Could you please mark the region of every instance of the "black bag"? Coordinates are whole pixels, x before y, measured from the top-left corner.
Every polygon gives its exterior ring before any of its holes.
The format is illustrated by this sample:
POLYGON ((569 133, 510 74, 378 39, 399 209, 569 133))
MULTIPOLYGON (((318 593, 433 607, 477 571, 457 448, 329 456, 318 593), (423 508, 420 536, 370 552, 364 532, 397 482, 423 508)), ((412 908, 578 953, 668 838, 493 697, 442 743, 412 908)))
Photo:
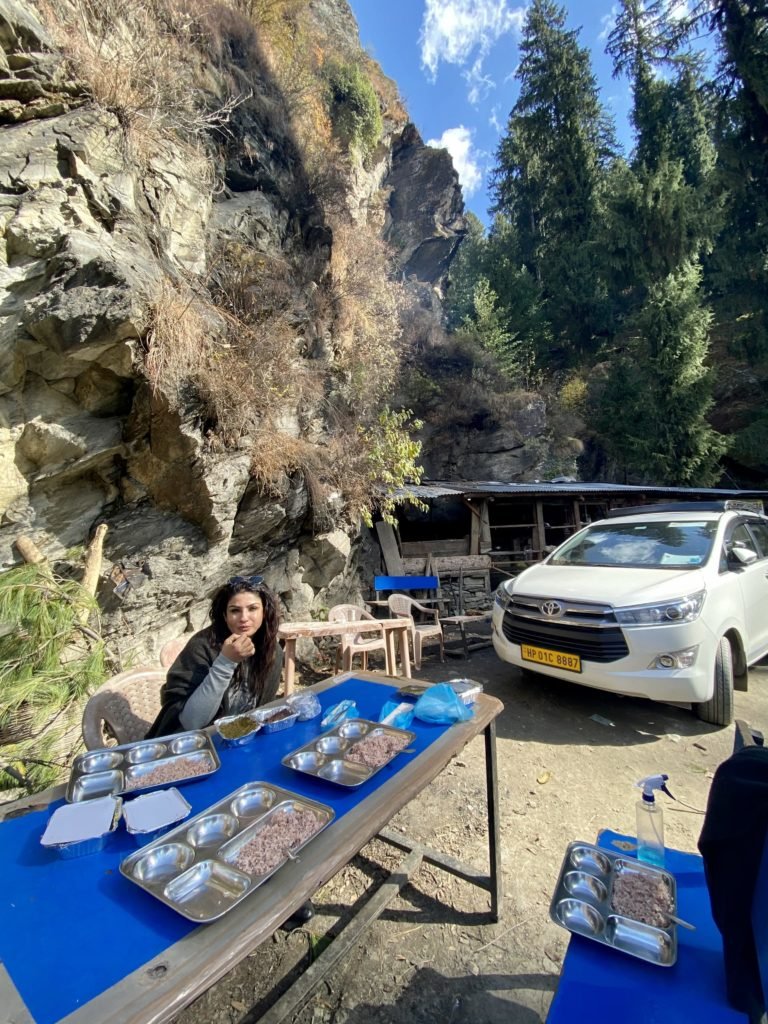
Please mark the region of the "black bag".
POLYGON ((728 1001, 736 1009, 748 1014, 751 1021, 760 1021, 766 1009, 766 997, 761 980, 758 950, 752 923, 753 901, 768 832, 768 747, 746 746, 724 761, 715 772, 698 847, 703 859, 713 918, 722 936, 728 1001))

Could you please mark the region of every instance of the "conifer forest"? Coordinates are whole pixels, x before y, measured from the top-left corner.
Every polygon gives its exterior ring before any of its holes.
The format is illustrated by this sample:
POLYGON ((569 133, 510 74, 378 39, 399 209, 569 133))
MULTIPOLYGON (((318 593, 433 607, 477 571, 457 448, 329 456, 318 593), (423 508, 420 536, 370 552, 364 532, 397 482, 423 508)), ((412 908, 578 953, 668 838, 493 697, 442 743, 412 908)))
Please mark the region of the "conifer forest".
POLYGON ((760 0, 699 0, 688 6, 667 0, 619 0, 615 24, 605 43, 616 78, 630 85, 632 149, 622 153, 611 114, 601 99, 580 32, 566 28, 566 10, 551 0, 533 0, 527 12, 516 76, 520 90, 494 159, 492 224, 488 230, 470 213, 469 232, 452 267, 448 321, 456 335, 474 336, 495 353, 503 373, 532 387, 555 389, 561 407, 581 417, 586 444, 580 458, 583 477, 696 486, 764 485, 768 476, 768 411, 762 399, 768 364, 768 5, 760 0))

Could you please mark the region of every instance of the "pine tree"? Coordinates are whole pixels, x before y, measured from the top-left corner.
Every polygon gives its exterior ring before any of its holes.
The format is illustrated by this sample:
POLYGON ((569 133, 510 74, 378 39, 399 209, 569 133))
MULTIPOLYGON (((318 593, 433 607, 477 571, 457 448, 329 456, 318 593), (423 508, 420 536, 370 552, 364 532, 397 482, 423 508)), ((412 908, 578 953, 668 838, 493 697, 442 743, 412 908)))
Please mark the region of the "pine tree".
POLYGON ((545 315, 552 326, 556 344, 565 354, 566 360, 577 361, 593 349, 603 300, 596 226, 599 215, 599 189, 604 170, 616 151, 612 125, 601 107, 588 52, 578 44, 578 32, 565 29, 565 11, 550 0, 534 0, 528 11, 520 47, 521 59, 516 75, 520 85, 520 95, 508 118, 507 131, 498 148, 493 183, 496 211, 504 215, 513 227, 523 265, 541 287, 545 315))
POLYGON ((707 424, 706 416, 712 406, 711 371, 705 366, 711 313, 701 305, 699 293, 701 271, 696 263, 688 261, 649 288, 646 300, 634 320, 633 330, 625 340, 623 353, 611 369, 595 421, 610 457, 623 471, 625 478, 671 485, 711 486, 720 476, 719 460, 725 449, 725 440, 707 424))
POLYGON ((725 202, 725 213, 714 256, 706 262, 707 280, 720 309, 735 325, 734 334, 744 356, 752 363, 768 357, 768 8, 763 0, 712 0, 701 4, 695 9, 690 28, 700 31, 708 27, 716 33, 719 55, 717 87, 719 101, 718 178, 725 202))
POLYGON ((713 402, 711 374, 707 367, 711 313, 704 303, 701 286, 701 258, 711 247, 718 224, 718 208, 713 187, 715 157, 711 127, 711 113, 700 86, 698 62, 689 54, 674 52, 675 33, 659 5, 633 0, 621 0, 619 16, 609 42, 617 73, 630 73, 634 94, 633 121, 638 135, 632 163, 614 174, 607 240, 617 287, 624 292, 623 324, 615 340, 619 355, 615 357, 594 418, 605 446, 629 476, 656 483, 710 484, 718 477, 718 461, 727 444, 706 421, 713 402), (673 70, 671 77, 659 77, 661 65, 673 70))
POLYGON ((474 313, 474 294, 477 283, 485 274, 487 247, 484 228, 480 220, 473 213, 469 212, 465 215, 467 226, 467 231, 461 242, 457 253, 450 265, 449 282, 445 305, 446 322, 449 329, 455 329, 474 313))

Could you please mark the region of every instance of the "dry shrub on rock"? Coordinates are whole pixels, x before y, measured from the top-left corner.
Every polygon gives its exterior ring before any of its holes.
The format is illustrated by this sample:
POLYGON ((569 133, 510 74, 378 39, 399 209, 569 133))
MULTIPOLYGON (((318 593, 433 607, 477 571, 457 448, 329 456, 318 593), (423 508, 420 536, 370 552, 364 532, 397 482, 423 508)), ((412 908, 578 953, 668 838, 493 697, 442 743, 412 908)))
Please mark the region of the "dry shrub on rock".
POLYGON ((336 393, 363 424, 371 421, 393 390, 399 373, 402 355, 400 314, 405 300, 402 286, 393 279, 395 271, 392 252, 365 224, 346 222, 334 226, 330 271, 325 285, 334 316, 336 393))

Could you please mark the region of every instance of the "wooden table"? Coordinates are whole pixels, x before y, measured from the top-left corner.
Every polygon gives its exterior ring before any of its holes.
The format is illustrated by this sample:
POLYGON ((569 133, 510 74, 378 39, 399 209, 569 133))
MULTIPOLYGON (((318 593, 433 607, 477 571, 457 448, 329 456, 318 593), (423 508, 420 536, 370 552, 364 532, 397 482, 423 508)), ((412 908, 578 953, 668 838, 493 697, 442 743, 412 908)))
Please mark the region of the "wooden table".
MULTIPOLYGON (((411 674, 408 636, 411 619, 403 618, 377 620, 360 620, 340 622, 329 622, 311 621, 282 623, 278 629, 278 639, 284 640, 284 695, 288 697, 293 691, 294 685, 296 640, 300 637, 315 638, 341 636, 349 634, 370 633, 383 633, 385 639, 386 673, 390 676, 397 676, 395 642, 398 638, 402 675, 407 678, 411 678, 411 674)), ((351 664, 344 664, 343 669, 348 672, 351 668, 351 664)))
MULTIPOLYGON (((446 729, 304 848, 298 861, 286 863, 274 878, 243 901, 218 920, 192 929, 158 955, 67 1015, 65 1024, 160 1024, 167 1021, 228 972, 355 856, 370 839, 377 835, 408 854, 373 897, 313 963, 305 974, 260 1018, 261 1024, 278 1024, 297 1012, 315 986, 398 894, 426 860, 490 892, 490 919, 498 920, 501 896, 498 796, 495 748, 495 720, 503 706, 499 700, 482 693, 474 704, 474 718, 446 729), (420 793, 469 741, 483 732, 485 740, 489 851, 489 874, 385 830, 388 822, 403 807, 420 793)), ((20 998, 12 978, 0 964, 0 1024, 33 1024, 33 1019, 20 998)), ((374 683, 390 694, 399 681, 378 674, 361 672, 336 675, 311 688, 317 693, 345 683, 352 689, 374 683)), ((74 954, 79 956, 84 936, 91 936, 94 928, 107 944, 110 934, 109 914, 92 923, 84 905, 82 919, 74 922, 69 940, 74 954)), ((45 985, 46 965, 61 952, 48 936, 36 935, 35 976, 45 985)), ((20 816, 29 803, 34 810, 62 796, 64 786, 0 809, 0 819, 20 816)), ((137 891, 130 905, 132 914, 142 915, 145 896, 137 891)), ((25 871, 44 871, 40 864, 27 866, 25 871)), ((446 813, 460 813, 460 809, 446 807, 446 813)), ((4 903, 17 897, 7 892, 4 903)), ((124 913, 122 900, 114 907, 124 913)), ((242 755, 225 750, 235 758, 242 755)))

